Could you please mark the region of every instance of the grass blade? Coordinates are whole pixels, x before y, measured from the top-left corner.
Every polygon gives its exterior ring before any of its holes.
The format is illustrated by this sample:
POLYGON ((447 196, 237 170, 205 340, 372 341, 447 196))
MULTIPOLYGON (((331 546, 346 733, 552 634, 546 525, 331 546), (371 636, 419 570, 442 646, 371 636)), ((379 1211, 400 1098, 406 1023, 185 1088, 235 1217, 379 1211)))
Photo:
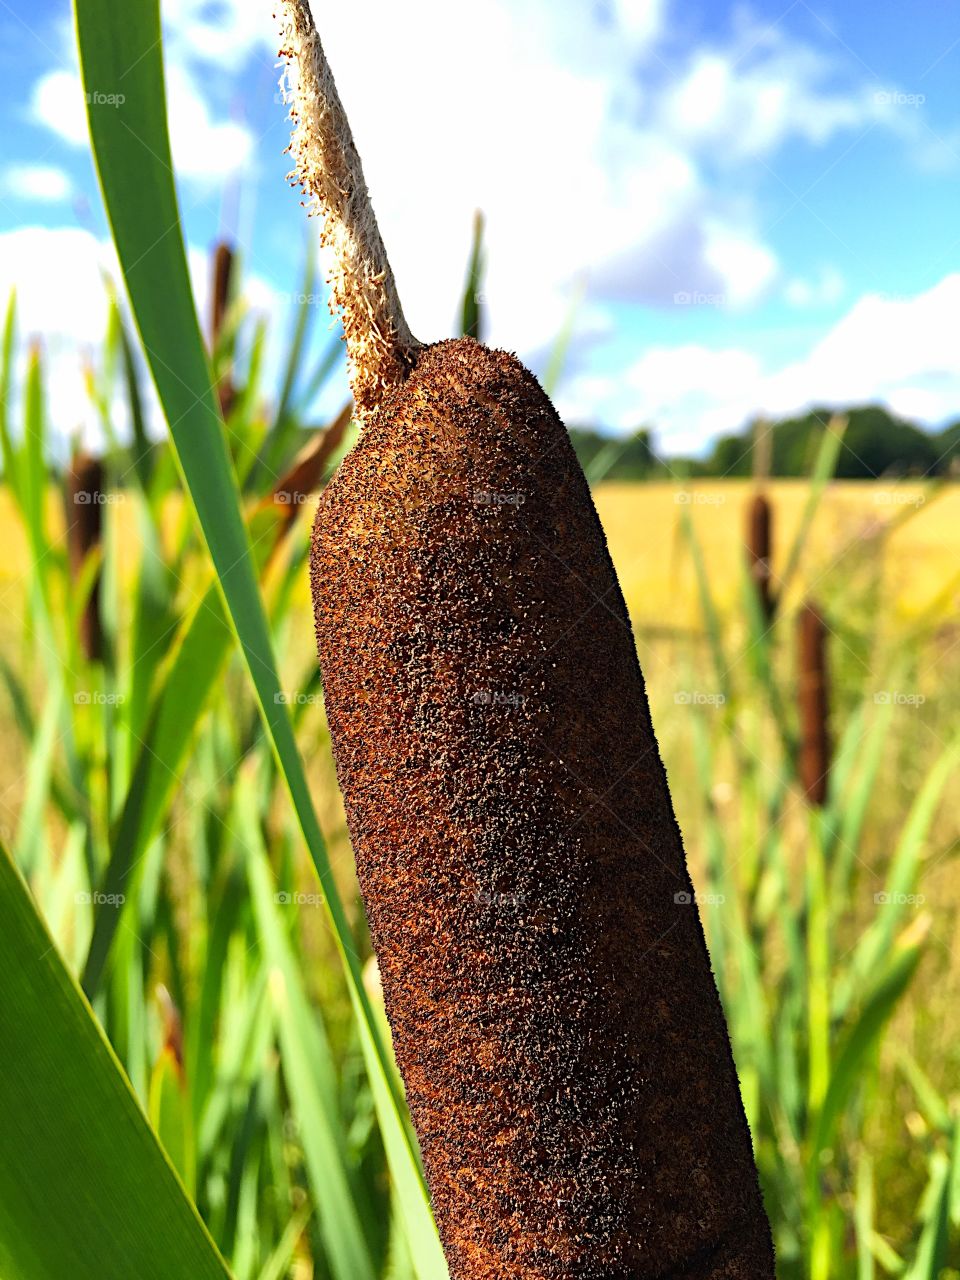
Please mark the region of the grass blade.
POLYGON ((39 918, 23 882, 5 851, 0 852, 0 1042, 4 1047, 4 1068, 0 1075, 0 1104, 4 1117, 4 1158, 0 1165, 0 1274, 22 1280, 44 1280, 67 1275, 73 1280, 102 1280, 107 1276, 136 1276, 143 1280, 167 1280, 176 1275, 197 1280, 226 1280, 228 1272, 157 1142, 110 1047, 39 918))

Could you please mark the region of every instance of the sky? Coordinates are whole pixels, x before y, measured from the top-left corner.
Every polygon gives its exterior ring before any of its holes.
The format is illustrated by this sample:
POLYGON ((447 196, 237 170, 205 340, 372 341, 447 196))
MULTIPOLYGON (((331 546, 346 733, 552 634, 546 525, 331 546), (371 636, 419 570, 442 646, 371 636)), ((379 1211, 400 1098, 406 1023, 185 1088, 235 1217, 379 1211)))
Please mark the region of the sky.
MULTIPOLYGON (((665 452, 699 453, 755 416, 874 401, 932 427, 960 416, 960 27, 936 0, 803 0, 732 4, 725 0, 407 0, 351 0, 350 5, 313 0, 315 17, 352 125, 406 314, 417 337, 430 342, 454 333, 475 208, 485 214, 487 341, 514 351, 541 376, 566 325, 572 334, 555 400, 564 420, 622 434, 647 424, 665 452)), ((84 355, 107 326, 102 270, 114 262, 90 154, 67 0, 0 0, 0 292, 17 286, 22 334, 42 334, 51 369, 50 402, 56 430, 65 437, 90 419, 82 373, 84 355)), ((270 0, 162 0, 169 118, 184 226, 199 305, 205 310, 211 246, 222 235, 241 245, 249 307, 270 317, 274 366, 291 323, 308 236, 317 235, 285 178, 289 127, 278 87, 277 36, 270 0)), ((347 392, 343 372, 316 411, 332 410, 347 392)), ((330 318, 320 298, 316 343, 327 343, 330 318)))

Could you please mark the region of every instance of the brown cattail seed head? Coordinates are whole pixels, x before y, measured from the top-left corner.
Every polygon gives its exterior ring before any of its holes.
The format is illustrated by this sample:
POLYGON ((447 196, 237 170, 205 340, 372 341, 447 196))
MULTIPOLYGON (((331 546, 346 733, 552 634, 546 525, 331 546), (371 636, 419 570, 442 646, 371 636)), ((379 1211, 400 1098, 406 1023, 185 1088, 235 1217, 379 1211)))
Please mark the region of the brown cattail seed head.
POLYGON ((210 323, 211 345, 215 347, 222 333, 231 297, 231 285, 235 255, 233 248, 229 243, 221 241, 215 247, 213 258, 213 275, 211 295, 211 310, 210 323))
MULTIPOLYGON (((211 350, 215 349, 222 333, 231 298, 231 289, 235 258, 233 247, 226 242, 219 242, 214 249, 211 294, 210 332, 211 350)), ((222 415, 227 418, 237 398, 230 371, 225 369, 219 380, 217 390, 222 415)))
POLYGON ((645 1276, 772 1280, 773 1255, 728 1038, 655 737, 626 610, 591 497, 566 431, 537 382, 514 357, 463 339, 424 348, 409 378, 390 392, 319 501, 311 573, 328 720, 396 1049, 453 1280, 630 1280, 645 1276))
POLYGON ((748 510, 747 551, 748 568, 764 618, 769 622, 773 616, 775 604, 772 591, 771 570, 772 546, 772 509, 768 498, 762 493, 758 493, 753 497, 748 510))
POLYGON ((823 806, 827 796, 830 761, 828 673, 826 663, 826 627, 821 613, 815 605, 808 602, 801 609, 798 618, 798 686, 800 737, 798 765, 801 787, 808 802, 814 806, 823 806))
MULTIPOLYGON (((69 564, 72 579, 77 579, 89 554, 100 546, 102 535, 102 518, 104 475, 101 461, 83 452, 77 452, 73 456, 67 471, 65 489, 65 514, 69 564)), ((100 613, 100 595, 101 575, 98 571, 80 618, 79 637, 82 650, 89 661, 103 661, 103 637, 100 613)))

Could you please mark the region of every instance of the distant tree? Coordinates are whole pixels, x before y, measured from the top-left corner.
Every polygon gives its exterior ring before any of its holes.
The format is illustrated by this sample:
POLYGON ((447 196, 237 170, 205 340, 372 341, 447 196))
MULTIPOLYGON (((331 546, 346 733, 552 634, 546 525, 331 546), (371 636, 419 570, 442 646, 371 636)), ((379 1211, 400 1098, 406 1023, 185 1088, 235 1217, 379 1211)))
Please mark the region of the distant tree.
MULTIPOLYGON (((927 476, 960 472, 960 419, 939 433, 931 433, 877 405, 867 405, 845 410, 848 422, 836 469, 838 479, 869 479, 896 475, 927 476)), ((597 470, 607 479, 643 479, 655 474, 735 478, 749 477, 754 470, 753 443, 755 424, 751 422, 740 432, 720 436, 704 458, 657 458, 650 429, 643 427, 627 438, 615 438, 587 426, 572 427, 570 433, 576 452, 588 475, 597 470)), ((834 409, 819 406, 806 414, 770 423, 770 471, 774 477, 801 477, 809 474, 834 409)))
MULTIPOLYGON (((941 470, 940 456, 945 446, 938 447, 933 438, 913 424, 895 416, 881 406, 870 405, 847 410, 848 423, 836 473, 839 478, 873 478, 890 474, 928 475, 941 470)), ((817 408, 804 415, 772 423, 771 471, 774 476, 788 477, 808 474, 824 431, 834 411, 827 408, 817 408)), ((715 444, 707 460, 707 472, 718 476, 749 476, 753 471, 752 423, 740 434, 721 437, 715 444)))
POLYGON ((940 471, 955 474, 960 470, 960 419, 933 437, 933 443, 940 462, 940 471))

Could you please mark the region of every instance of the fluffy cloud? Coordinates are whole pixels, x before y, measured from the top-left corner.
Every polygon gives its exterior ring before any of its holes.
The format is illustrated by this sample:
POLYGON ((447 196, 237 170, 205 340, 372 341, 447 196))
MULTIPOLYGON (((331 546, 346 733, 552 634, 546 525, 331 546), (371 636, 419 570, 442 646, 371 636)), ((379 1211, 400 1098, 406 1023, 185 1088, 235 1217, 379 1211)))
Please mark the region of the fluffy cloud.
POLYGON ((578 375, 564 388, 557 405, 569 421, 606 422, 625 432, 647 422, 655 427, 660 444, 668 450, 697 452, 715 435, 736 430, 758 412, 774 417, 801 412, 817 403, 840 407, 872 400, 886 404, 892 411, 935 425, 957 413, 960 402, 960 353, 955 342, 954 319, 960 308, 960 274, 950 274, 932 288, 913 297, 893 298, 875 294, 862 297, 805 357, 779 368, 766 368, 752 352, 734 349, 715 350, 698 344, 652 348, 618 376, 578 375))
MULTIPOLYGON (((90 404, 85 381, 85 367, 97 357, 108 320, 108 281, 120 282, 120 273, 112 242, 99 240, 88 230, 73 227, 51 228, 28 226, 0 234, 0 303, 5 306, 11 290, 16 290, 19 335, 42 341, 46 370, 47 401, 53 433, 62 442, 77 430, 93 442, 100 439, 100 425, 90 404)), ((210 254, 192 246, 187 254, 191 278, 201 320, 208 315, 210 288, 210 254)), ((255 275, 244 280, 244 297, 253 310, 274 317, 282 313, 282 301, 266 281, 255 275)), ((154 433, 164 429, 151 386, 146 383, 149 416, 154 433)), ((124 428, 124 406, 120 403, 117 421, 124 428)))
POLYGON ((19 199, 45 203, 58 203, 68 199, 72 190, 72 185, 68 176, 63 170, 54 166, 36 164, 10 165, 0 177, 0 190, 19 199))
MULTIPOLYGON (((186 178, 213 184, 242 169, 251 157, 253 141, 247 128, 235 122, 214 120, 205 100, 184 68, 175 61, 167 65, 167 101, 172 153, 177 173, 186 178)), ((35 87, 33 99, 34 116, 72 145, 86 145, 88 140, 82 82, 78 73, 58 69, 41 78, 35 87)), ((115 110, 123 111, 123 100, 118 100, 115 110)))

